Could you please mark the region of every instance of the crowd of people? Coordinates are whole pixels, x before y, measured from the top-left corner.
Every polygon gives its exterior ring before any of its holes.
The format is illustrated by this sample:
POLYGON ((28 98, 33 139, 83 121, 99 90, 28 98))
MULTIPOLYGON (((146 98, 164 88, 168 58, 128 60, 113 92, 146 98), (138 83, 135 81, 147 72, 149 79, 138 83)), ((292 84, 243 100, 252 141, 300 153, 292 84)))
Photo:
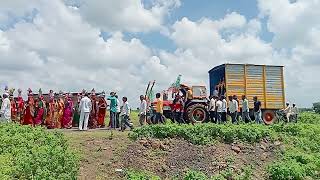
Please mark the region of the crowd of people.
MULTIPOLYGON (((228 98, 228 102, 224 96, 219 96, 214 95, 209 98, 210 99, 209 108, 210 116, 210 120, 215 123, 221 123, 226 122, 228 114, 231 118, 232 123, 237 123, 240 121, 240 117, 246 124, 252 121, 250 116, 249 101, 245 95, 242 95, 241 100, 242 98, 241 105, 237 95, 229 96, 228 98)), ((286 108, 281 110, 285 115, 287 122, 296 121, 298 116, 298 109, 294 103, 291 107, 289 103, 286 103, 286 108)), ((262 117, 261 102, 256 95, 253 99, 253 116, 256 123, 260 124, 263 122, 262 117)))
POLYGON ((58 94, 54 93, 51 89, 46 98, 42 93, 41 89, 39 90, 39 94, 35 95, 29 87, 27 100, 23 100, 21 88, 18 91, 18 97, 13 96, 14 89, 9 90, 7 86, 1 98, 0 122, 12 122, 24 125, 39 126, 44 126, 50 129, 58 129, 62 128, 69 129, 73 127, 77 127, 81 130, 83 130, 106 127, 105 123, 105 119, 108 105, 106 100, 110 100, 110 119, 108 127, 115 128, 121 128, 122 131, 127 127, 133 128, 129 118, 130 112, 130 108, 127 97, 123 97, 122 100, 123 103, 121 107, 117 95, 113 91, 107 99, 104 92, 97 94, 94 89, 89 93, 84 90, 80 93, 75 94, 59 92, 58 94))
MULTIPOLYGON (((133 126, 130 120, 130 114, 131 110, 127 97, 123 97, 121 106, 116 92, 111 92, 107 98, 104 92, 97 94, 94 89, 89 93, 84 90, 76 95, 73 94, 60 92, 56 95, 51 89, 45 99, 40 88, 39 93, 35 96, 30 88, 28 90, 28 97, 26 101, 22 98, 22 92, 19 88, 17 97, 13 96, 14 89, 9 90, 6 86, 3 96, 0 100, 1 105, 0 118, 0 122, 12 122, 19 123, 23 125, 42 126, 46 126, 48 129, 63 128, 69 129, 73 127, 77 127, 81 130, 85 130, 106 127, 105 120, 108 105, 110 112, 110 120, 107 127, 114 128, 118 128, 123 131, 128 127, 133 130, 133 126), (110 101, 109 106, 106 100, 110 101)), ((210 117, 208 120, 214 123, 222 123, 227 122, 227 116, 230 115, 232 123, 237 123, 241 120, 247 123, 252 121, 250 116, 249 103, 247 97, 243 94, 241 103, 236 95, 228 97, 228 101, 224 96, 218 96, 219 92, 215 91, 209 98, 208 110, 210 117)), ((154 122, 148 122, 147 113, 149 108, 145 96, 141 95, 140 98, 141 101, 139 109, 139 122, 142 127, 146 123, 151 124, 164 123, 163 110, 163 100, 160 93, 156 93, 156 100, 154 122)), ((186 97, 175 96, 172 109, 173 119, 178 123, 186 123, 182 116, 184 110, 184 106, 192 96, 191 92, 186 94, 186 97)), ((294 103, 291 107, 288 102, 283 110, 287 122, 297 119, 298 113, 298 109, 294 103)), ((259 124, 263 122, 262 118, 261 103, 257 97, 253 97, 254 105, 253 109, 255 122, 259 124)))

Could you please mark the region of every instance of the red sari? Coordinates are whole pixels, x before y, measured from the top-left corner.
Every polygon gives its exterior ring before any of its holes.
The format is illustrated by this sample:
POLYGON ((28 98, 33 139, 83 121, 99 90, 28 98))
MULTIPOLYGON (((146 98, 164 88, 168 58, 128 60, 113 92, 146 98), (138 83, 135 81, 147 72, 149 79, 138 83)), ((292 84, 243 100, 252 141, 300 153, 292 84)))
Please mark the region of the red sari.
POLYGON ((24 125, 33 125, 34 111, 34 100, 32 96, 29 96, 28 98, 28 102, 27 102, 24 115, 23 124, 24 125))
POLYGON ((91 98, 92 105, 92 109, 89 116, 89 125, 88 125, 90 129, 95 129, 97 126, 97 103, 98 103, 95 96, 91 98))
POLYGON ((21 123, 22 125, 23 121, 24 113, 23 114, 24 110, 24 102, 22 97, 20 96, 18 96, 17 103, 17 122, 21 123))
POLYGON ((98 108, 98 123, 97 121, 98 127, 105 127, 105 120, 106 112, 107 104, 104 98, 102 96, 100 99, 99 97, 98 108))
POLYGON ((11 102, 11 119, 13 122, 17 122, 17 110, 16 103, 14 99, 12 99, 11 102))
POLYGON ((44 102, 41 100, 40 100, 36 103, 37 107, 36 105, 37 111, 36 116, 34 120, 34 125, 41 125, 43 121, 44 113, 44 102))
POLYGON ((65 104, 63 117, 62 126, 64 128, 68 128, 68 129, 72 128, 72 124, 73 110, 73 103, 71 99, 72 98, 68 98, 68 99, 65 104))

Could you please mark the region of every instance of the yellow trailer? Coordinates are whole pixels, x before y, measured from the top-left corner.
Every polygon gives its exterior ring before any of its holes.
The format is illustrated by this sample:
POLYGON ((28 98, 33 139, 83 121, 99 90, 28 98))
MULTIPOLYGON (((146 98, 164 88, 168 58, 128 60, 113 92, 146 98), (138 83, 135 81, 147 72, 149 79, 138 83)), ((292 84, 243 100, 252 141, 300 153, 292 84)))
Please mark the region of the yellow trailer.
POLYGON ((263 116, 264 121, 268 124, 272 123, 275 119, 275 111, 281 109, 285 108, 285 100, 284 79, 283 66, 258 65, 248 64, 224 64, 214 68, 209 71, 210 91, 211 96, 216 88, 219 92, 219 95, 225 95, 226 97, 236 95, 238 96, 241 104, 241 96, 246 95, 249 101, 250 109, 254 108, 253 107, 253 97, 257 96, 259 100, 262 104, 263 116))

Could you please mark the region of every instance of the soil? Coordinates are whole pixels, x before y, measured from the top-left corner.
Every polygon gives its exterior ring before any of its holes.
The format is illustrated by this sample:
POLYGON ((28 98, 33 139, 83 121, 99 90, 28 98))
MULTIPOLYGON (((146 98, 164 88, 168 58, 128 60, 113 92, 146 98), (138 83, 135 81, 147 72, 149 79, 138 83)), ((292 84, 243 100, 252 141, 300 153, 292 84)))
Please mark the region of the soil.
POLYGON ((267 165, 277 158, 275 155, 276 145, 266 141, 252 145, 241 143, 227 144, 221 143, 217 143, 213 145, 201 146, 194 145, 183 140, 175 139, 161 141, 159 140, 144 139, 136 143, 129 145, 123 159, 124 168, 132 168, 152 172, 164 179, 168 179, 174 177, 181 178, 189 169, 201 171, 210 176, 214 175, 228 168, 233 170, 233 172, 241 174, 242 168, 250 165, 253 169, 253 179, 266 179, 265 169, 267 165))
POLYGON ((252 179, 266 179, 265 169, 267 165, 273 161, 276 157, 275 153, 278 147, 282 146, 280 142, 272 143, 265 140, 259 143, 253 145, 242 143, 225 144, 218 142, 212 145, 198 146, 181 139, 167 139, 163 140, 151 139, 142 139, 135 142, 128 139, 128 134, 114 131, 114 136, 110 139, 110 131, 74 132, 69 131, 66 135, 70 138, 71 146, 82 153, 80 165, 80 173, 78 179, 84 180, 99 179, 125 179, 123 170, 130 169, 140 170, 152 173, 161 177, 161 179, 170 179, 176 176, 179 180, 189 169, 201 171, 209 176, 217 174, 223 170, 230 169, 236 173, 241 172, 241 169, 247 166, 252 166, 253 170, 253 175, 252 179))

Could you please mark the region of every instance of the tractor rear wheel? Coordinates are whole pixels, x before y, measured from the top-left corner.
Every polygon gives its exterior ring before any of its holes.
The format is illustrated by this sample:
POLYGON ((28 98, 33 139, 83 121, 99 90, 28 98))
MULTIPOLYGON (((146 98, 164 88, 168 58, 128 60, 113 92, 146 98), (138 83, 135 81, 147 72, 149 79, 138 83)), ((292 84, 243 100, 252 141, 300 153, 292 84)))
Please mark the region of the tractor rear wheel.
POLYGON ((194 104, 186 108, 188 121, 192 123, 192 124, 196 123, 203 122, 208 118, 208 113, 206 109, 205 105, 201 104, 194 104))
POLYGON ((263 112, 262 117, 265 124, 270 125, 274 123, 277 119, 275 111, 271 110, 266 110, 264 111, 263 112))

